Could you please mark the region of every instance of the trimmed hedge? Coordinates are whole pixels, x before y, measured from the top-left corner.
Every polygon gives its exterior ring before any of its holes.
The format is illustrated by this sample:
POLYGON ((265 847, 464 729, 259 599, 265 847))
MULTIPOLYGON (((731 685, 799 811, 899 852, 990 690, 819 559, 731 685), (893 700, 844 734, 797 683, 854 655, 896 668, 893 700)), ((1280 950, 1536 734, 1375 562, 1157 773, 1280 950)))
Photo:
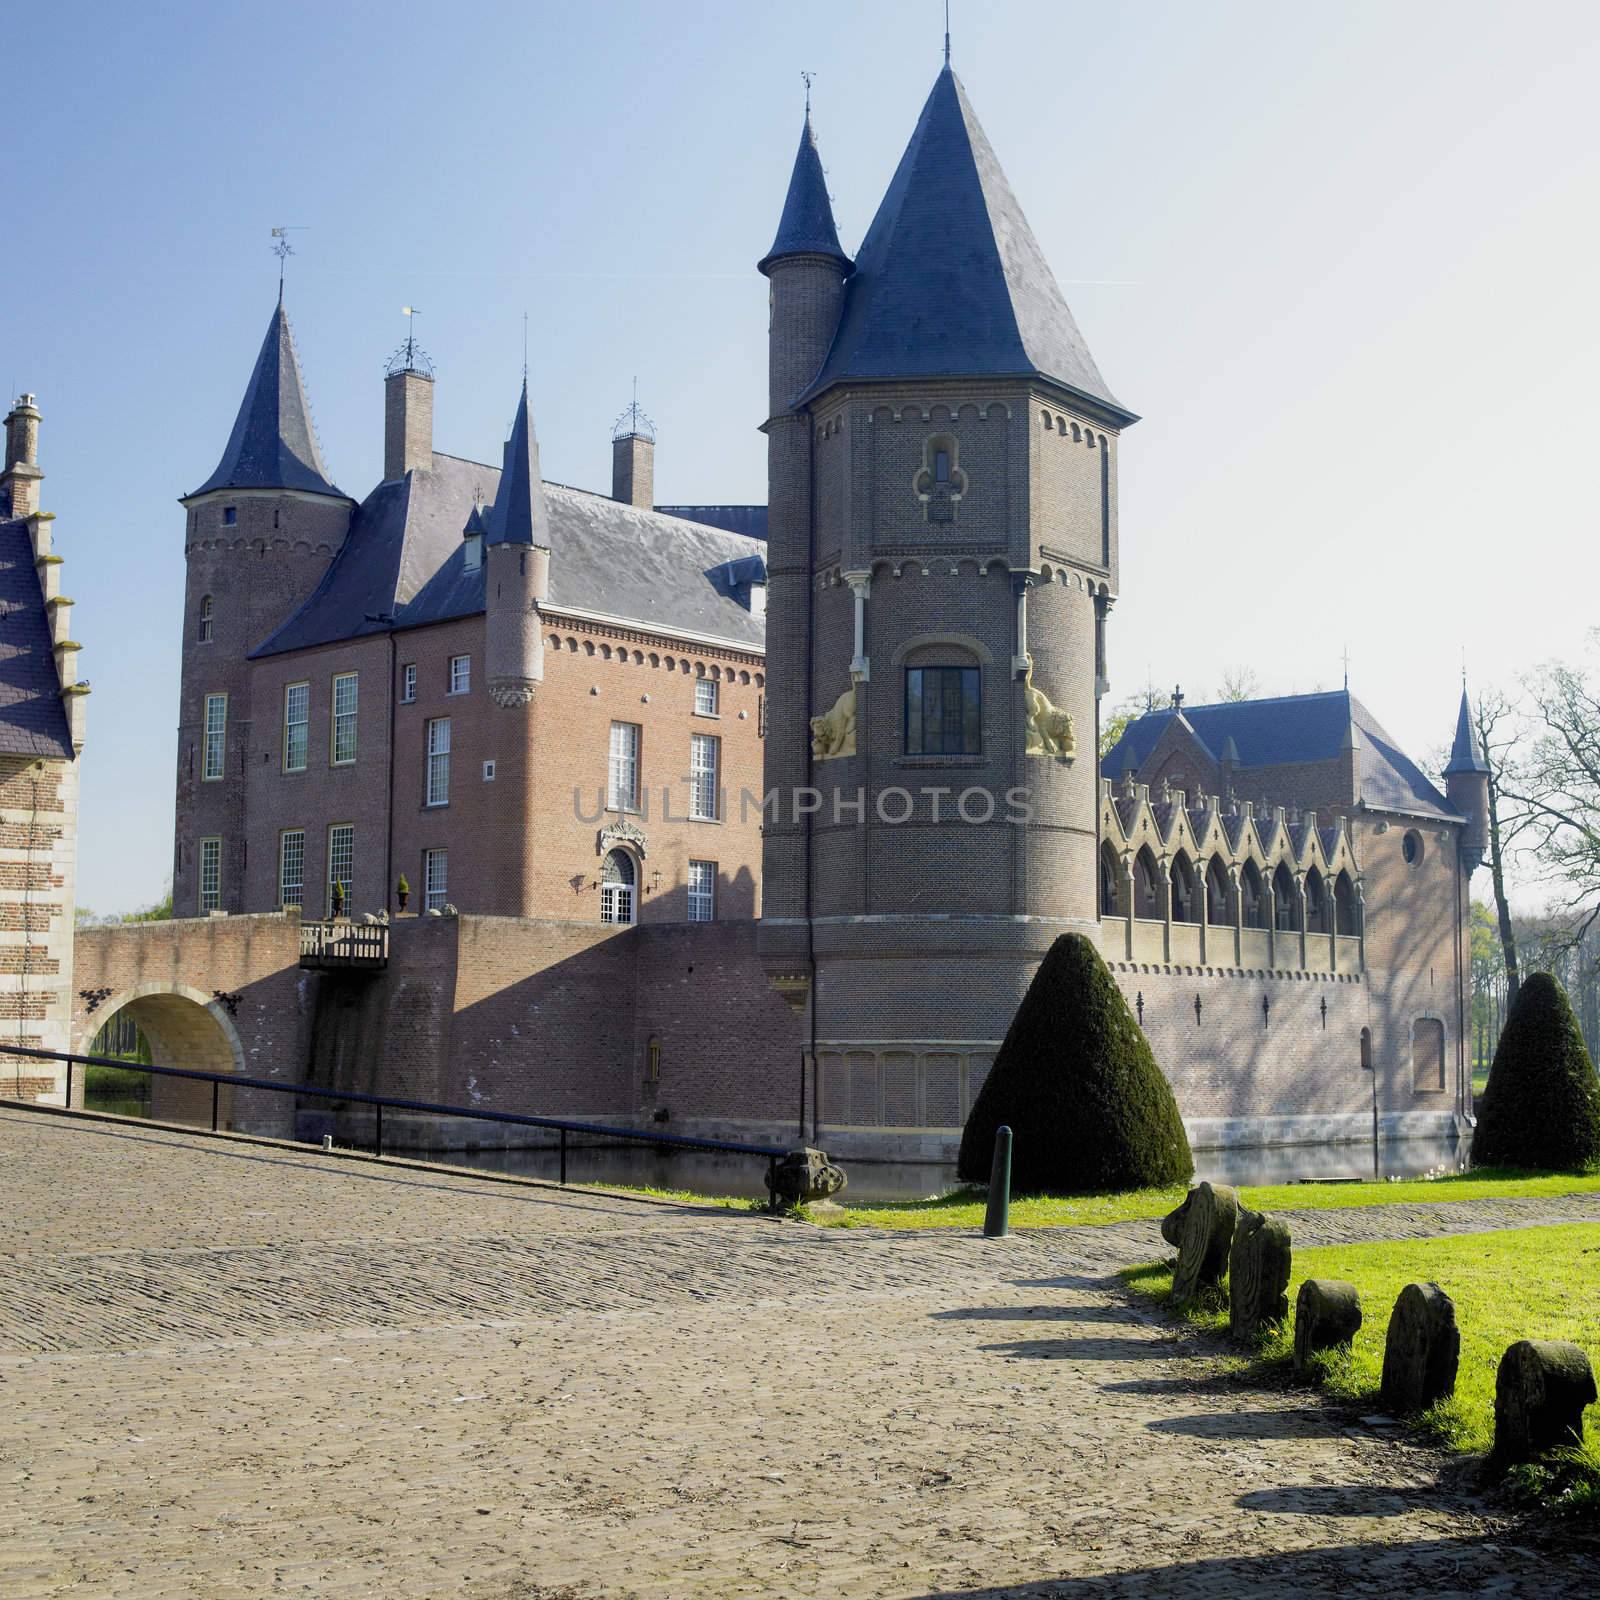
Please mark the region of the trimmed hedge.
POLYGON ((1600 1082, 1564 990, 1550 973, 1533 973, 1522 983, 1495 1052, 1470 1152, 1473 1165, 1578 1171, 1600 1164, 1600 1082))
POLYGON ((1043 961, 1008 1030, 1007 1036, 966 1122, 957 1171, 964 1180, 987 1180, 996 1128, 1005 1123, 1013 1129, 1012 1186, 1016 1193, 1073 1193, 1177 1185, 1193 1177, 1193 1161, 1172 1091, 1096 947, 1084 934, 1058 937, 1043 961))

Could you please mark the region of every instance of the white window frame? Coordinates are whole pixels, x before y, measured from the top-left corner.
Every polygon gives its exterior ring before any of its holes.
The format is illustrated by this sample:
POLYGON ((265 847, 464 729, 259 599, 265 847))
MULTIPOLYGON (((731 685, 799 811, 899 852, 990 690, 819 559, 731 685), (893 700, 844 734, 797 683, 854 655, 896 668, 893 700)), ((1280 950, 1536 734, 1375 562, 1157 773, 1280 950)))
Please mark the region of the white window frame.
POLYGON ((604 880, 604 860, 602 866, 600 921, 605 925, 622 926, 632 925, 637 921, 640 868, 638 860, 628 851, 618 848, 607 855, 614 854, 627 863, 631 876, 628 883, 609 883, 604 880))
POLYGON ((495 758, 490 758, 483 761, 482 766, 482 777, 484 782, 491 782, 495 780, 497 771, 497 763, 495 758))
POLYGON ((204 702, 202 749, 202 781, 221 781, 225 775, 225 757, 228 703, 228 695, 224 691, 206 694, 204 702))
POLYGON ((699 716, 716 717, 720 715, 720 685, 718 680, 710 677, 703 677, 695 679, 694 688, 694 714, 699 716))
POLYGON ((279 908, 304 905, 305 829, 284 829, 279 834, 279 908), (289 865, 292 854, 298 856, 296 875, 291 879, 289 865), (291 841, 295 849, 291 853, 291 841))
POLYGON ((214 634, 214 596, 210 594, 202 595, 197 632, 197 642, 213 642, 214 634))
POLYGON ((358 740, 359 674, 354 672, 333 674, 330 691, 330 765, 336 767, 354 765, 357 758, 358 740), (345 685, 350 685, 350 703, 347 709, 340 710, 340 691, 345 685), (341 755, 341 747, 347 747, 348 753, 341 755), (347 746, 342 736, 348 732, 347 746))
POLYGON ((714 734, 691 734, 690 799, 690 820, 719 821, 720 738, 714 734))
POLYGON ((425 807, 441 807, 447 805, 449 798, 451 735, 451 718, 445 717, 427 720, 426 732, 425 807))
POLYGON ((716 906, 717 862, 691 858, 688 865, 687 908, 687 920, 691 922, 710 922, 715 920, 716 906))
POLYGON ((405 704, 414 703, 416 699, 417 675, 417 667, 415 663, 407 663, 401 667, 401 686, 399 701, 405 704))
POLYGON ((642 743, 642 728, 639 724, 614 720, 610 725, 608 762, 607 809, 636 812, 639 808, 640 782, 640 751, 642 743))
POLYGON ((310 684, 308 680, 284 685, 283 770, 286 774, 307 771, 309 756, 309 714, 310 684), (299 691, 299 718, 292 716, 292 699, 299 691), (296 753, 294 731, 299 730, 298 749, 298 762, 294 758, 296 753))
POLYGON ((452 696, 468 694, 470 692, 471 666, 470 654, 452 656, 449 661, 449 681, 448 694, 452 696))
POLYGON ((333 886, 337 881, 345 886, 345 912, 349 912, 354 860, 354 823, 347 822, 328 825, 327 831, 326 872, 326 914, 332 916, 333 886), (335 870, 339 863, 336 859, 336 836, 343 836, 344 848, 338 853, 345 863, 345 872, 341 875, 335 870))
POLYGON ((207 836, 199 839, 198 862, 198 908, 201 915, 220 909, 222 878, 221 868, 222 840, 220 836, 207 836))
POLYGON ((430 848, 423 851, 424 912, 436 909, 442 911, 448 902, 448 850, 444 848, 430 848))

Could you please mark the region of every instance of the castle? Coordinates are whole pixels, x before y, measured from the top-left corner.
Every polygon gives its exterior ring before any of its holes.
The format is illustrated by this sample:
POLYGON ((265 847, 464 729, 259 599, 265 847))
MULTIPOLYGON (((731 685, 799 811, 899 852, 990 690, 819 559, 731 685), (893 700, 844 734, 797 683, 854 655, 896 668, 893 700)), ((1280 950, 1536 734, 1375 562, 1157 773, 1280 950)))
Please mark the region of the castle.
MULTIPOLYGON (((1102 378, 958 80, 946 64, 855 259, 841 249, 808 111, 774 243, 759 265, 770 285, 767 507, 653 507, 652 439, 634 415, 616 436, 610 498, 543 481, 526 380, 497 466, 434 449, 432 370, 408 343, 385 379, 385 478, 358 505, 324 471, 281 296, 220 464, 184 501, 188 555, 173 893, 178 916, 209 921, 376 913, 391 921, 396 968, 346 1005, 367 1020, 320 1070, 350 1073, 428 984, 428 1040, 404 1087, 445 1101, 470 1092, 510 1108, 630 1119, 669 1097, 679 1122, 724 1132, 795 1130, 845 1153, 946 1155, 1040 958, 1063 931, 1095 937, 1152 1041, 1200 1145, 1360 1137, 1375 1091, 1392 1131, 1448 1132, 1470 1108, 1464 1047, 1467 883, 1483 848, 1486 772, 1464 709, 1443 795, 1348 693, 1149 713, 1096 761, 1118 576, 1117 455, 1135 417, 1102 378), (626 980, 604 946, 633 940, 626 980)), ((281 1054, 316 1058, 339 1024, 328 977, 281 1054)))

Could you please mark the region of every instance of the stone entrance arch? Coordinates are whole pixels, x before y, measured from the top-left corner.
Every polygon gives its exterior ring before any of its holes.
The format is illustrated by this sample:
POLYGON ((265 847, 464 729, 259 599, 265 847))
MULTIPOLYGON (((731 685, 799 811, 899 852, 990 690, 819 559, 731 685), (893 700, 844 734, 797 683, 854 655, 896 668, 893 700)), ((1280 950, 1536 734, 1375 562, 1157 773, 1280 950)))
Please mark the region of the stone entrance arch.
MULTIPOLYGON (((72 1048, 75 1053, 88 1053, 98 1031, 114 1016, 126 1012, 148 1040, 154 1065, 237 1075, 246 1071, 245 1051, 227 1007, 215 998, 181 984, 154 982, 141 984, 107 997, 89 1018, 75 1019, 72 1048)), ((150 1115, 155 1120, 211 1125, 212 1086, 208 1083, 155 1076, 151 1080, 150 1115)), ((224 1128, 236 1125, 236 1090, 223 1086, 218 1099, 218 1125, 224 1128)), ((252 1100, 288 1099, 284 1097, 257 1094, 252 1100)), ((74 1102, 81 1105, 81 1089, 74 1085, 74 1102)))

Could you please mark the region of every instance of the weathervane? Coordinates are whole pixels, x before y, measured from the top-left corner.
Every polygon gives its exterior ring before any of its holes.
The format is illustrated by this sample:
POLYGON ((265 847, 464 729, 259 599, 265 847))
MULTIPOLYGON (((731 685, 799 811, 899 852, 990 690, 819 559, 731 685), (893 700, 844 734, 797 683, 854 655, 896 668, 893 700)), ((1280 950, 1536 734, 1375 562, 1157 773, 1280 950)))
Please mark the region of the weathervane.
POLYGON ((944 63, 947 68, 950 64, 951 55, 950 36, 950 9, 949 0, 945 0, 944 6, 945 20, 944 43, 944 63))
POLYGON ((401 307, 401 312, 408 320, 408 332, 406 340, 389 359, 385 370, 389 377, 408 371, 429 378, 433 377, 433 365, 427 353, 415 342, 414 329, 414 317, 420 313, 418 308, 409 305, 401 307))
POLYGON ((278 257, 280 265, 279 288, 279 304, 283 303, 285 270, 287 258, 295 253, 286 236, 289 231, 305 231, 305 225, 287 225, 271 227, 271 236, 277 242, 270 247, 273 254, 278 257))
POLYGON ((637 399, 637 376, 633 380, 633 394, 630 406, 621 413, 613 424, 613 439, 617 440, 635 436, 653 443, 655 439, 655 424, 640 408, 637 399))
POLYGON ((805 119, 809 123, 811 108, 811 89, 815 75, 813 71, 802 70, 801 74, 805 87, 805 119))
POLYGON ((1344 687, 1347 692, 1349 688, 1349 672, 1351 657, 1347 644, 1343 651, 1342 658, 1344 673, 1344 687))

